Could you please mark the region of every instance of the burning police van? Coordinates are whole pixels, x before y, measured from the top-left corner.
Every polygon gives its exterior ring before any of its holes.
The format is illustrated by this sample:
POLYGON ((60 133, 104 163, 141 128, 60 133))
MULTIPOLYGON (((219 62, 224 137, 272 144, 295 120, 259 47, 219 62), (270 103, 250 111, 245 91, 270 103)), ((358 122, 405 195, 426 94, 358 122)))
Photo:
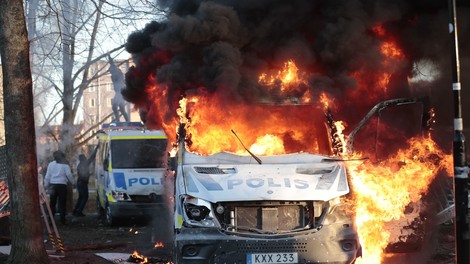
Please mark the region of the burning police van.
MULTIPOLYGON (((220 152, 210 155, 199 155, 186 150, 186 132, 185 125, 181 123, 178 133, 178 151, 172 166, 175 173, 175 204, 174 225, 175 229, 174 252, 174 262, 178 264, 189 263, 352 263, 362 254, 363 249, 360 243, 354 220, 354 210, 351 206, 351 196, 346 164, 352 160, 342 159, 353 153, 356 143, 353 138, 364 139, 355 135, 367 125, 373 116, 379 114, 383 118, 385 108, 392 108, 395 119, 398 108, 415 106, 421 120, 416 124, 421 130, 428 125, 430 116, 426 114, 427 102, 425 98, 399 98, 385 101, 374 106, 352 131, 346 141, 341 137, 330 112, 326 112, 330 154, 295 153, 264 156, 257 156, 252 153, 240 142, 249 154, 244 156, 227 152, 220 152)), ((384 145, 371 143, 366 132, 365 143, 371 145, 384 145)))
POLYGON ((116 219, 122 218, 151 216, 155 213, 155 209, 160 207, 164 203, 162 196, 164 189, 164 177, 166 170, 166 157, 167 137, 162 130, 146 130, 140 123, 134 124, 115 124, 106 125, 98 132, 99 148, 96 158, 97 205, 99 213, 104 214, 106 224, 111 225, 115 224, 116 219))
POLYGON ((361 251, 352 216, 340 200, 350 192, 344 163, 326 156, 302 153, 267 156, 242 156, 226 152, 222 152, 207 156, 203 156, 188 152, 184 147, 180 147, 177 159, 175 191, 175 263, 304 263, 352 263, 361 251))

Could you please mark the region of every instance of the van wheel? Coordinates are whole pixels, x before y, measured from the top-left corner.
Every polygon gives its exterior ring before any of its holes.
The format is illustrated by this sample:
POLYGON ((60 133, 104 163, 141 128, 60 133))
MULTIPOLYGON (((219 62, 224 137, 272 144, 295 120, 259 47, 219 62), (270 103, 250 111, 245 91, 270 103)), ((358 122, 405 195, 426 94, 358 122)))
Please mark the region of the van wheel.
POLYGON ((109 226, 113 226, 114 225, 116 221, 112 214, 111 215, 111 210, 109 206, 108 207, 108 203, 105 208, 105 224, 109 226))
POLYGON ((96 207, 99 218, 100 217, 104 216, 104 210, 100 203, 99 196, 97 192, 96 203, 96 207))

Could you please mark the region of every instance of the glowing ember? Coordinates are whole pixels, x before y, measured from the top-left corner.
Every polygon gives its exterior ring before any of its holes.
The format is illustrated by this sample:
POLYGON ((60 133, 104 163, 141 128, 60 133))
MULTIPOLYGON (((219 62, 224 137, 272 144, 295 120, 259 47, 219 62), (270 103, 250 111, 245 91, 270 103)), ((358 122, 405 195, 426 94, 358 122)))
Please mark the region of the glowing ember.
POLYGON ((413 138, 408 141, 409 147, 392 155, 386 160, 375 165, 368 162, 355 164, 351 162, 348 167, 350 173, 354 191, 355 199, 353 203, 356 209, 356 223, 362 246, 363 257, 355 263, 381 263, 384 250, 389 241, 390 231, 385 229, 385 223, 394 220, 404 217, 404 210, 410 203, 417 202, 427 190, 431 182, 440 170, 445 169, 449 171, 452 167, 451 156, 443 153, 432 139, 428 137, 413 138))
POLYGON ((129 234, 130 233, 138 234, 140 232, 137 230, 132 229, 134 228, 130 228, 129 230, 129 234))
POLYGON ((132 258, 133 262, 138 261, 138 263, 145 264, 143 263, 148 263, 148 258, 140 254, 136 251, 134 251, 131 256, 130 258, 132 258))
POLYGON ((162 242, 156 242, 154 246, 154 248, 160 248, 164 247, 164 243, 162 242))
POLYGON ((398 59, 404 59, 404 55, 403 53, 395 43, 391 42, 383 42, 381 46, 381 51, 386 57, 398 59))
POLYGON ((146 264, 150 263, 167 264, 173 264, 173 262, 167 257, 145 257, 144 255, 140 254, 136 251, 134 251, 127 260, 126 264, 127 263, 133 263, 146 264))

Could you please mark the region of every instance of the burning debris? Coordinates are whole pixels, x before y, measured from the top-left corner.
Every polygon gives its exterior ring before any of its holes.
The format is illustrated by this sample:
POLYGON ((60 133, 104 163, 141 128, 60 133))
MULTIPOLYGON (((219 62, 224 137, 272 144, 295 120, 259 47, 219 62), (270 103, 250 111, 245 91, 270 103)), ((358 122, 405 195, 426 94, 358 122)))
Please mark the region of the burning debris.
POLYGON ((140 254, 136 251, 134 251, 127 260, 127 262, 133 263, 148 264, 171 264, 173 263, 170 258, 166 257, 144 257, 146 256, 140 254))
POLYGON ((341 156, 346 154, 346 144, 345 137, 343 133, 343 131, 345 127, 341 121, 334 121, 332 114, 330 109, 328 109, 325 114, 327 122, 327 125, 329 128, 332 145, 331 147, 333 151, 333 155, 336 156, 341 156))

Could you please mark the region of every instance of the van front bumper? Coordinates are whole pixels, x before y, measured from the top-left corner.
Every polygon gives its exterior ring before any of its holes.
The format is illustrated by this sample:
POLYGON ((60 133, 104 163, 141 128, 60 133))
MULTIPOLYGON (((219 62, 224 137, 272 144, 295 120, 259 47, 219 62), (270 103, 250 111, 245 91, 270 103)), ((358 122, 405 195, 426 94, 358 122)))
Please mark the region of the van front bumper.
POLYGON ((254 263, 248 260, 249 254, 272 253, 289 253, 296 252, 298 257, 298 263, 339 263, 350 264, 355 260, 360 250, 357 234, 352 228, 339 225, 324 226, 319 230, 310 230, 282 235, 239 235, 232 233, 226 233, 214 228, 192 228, 184 227, 176 234, 175 243, 175 264, 182 264, 188 263, 195 264, 220 263, 241 264, 254 263))

